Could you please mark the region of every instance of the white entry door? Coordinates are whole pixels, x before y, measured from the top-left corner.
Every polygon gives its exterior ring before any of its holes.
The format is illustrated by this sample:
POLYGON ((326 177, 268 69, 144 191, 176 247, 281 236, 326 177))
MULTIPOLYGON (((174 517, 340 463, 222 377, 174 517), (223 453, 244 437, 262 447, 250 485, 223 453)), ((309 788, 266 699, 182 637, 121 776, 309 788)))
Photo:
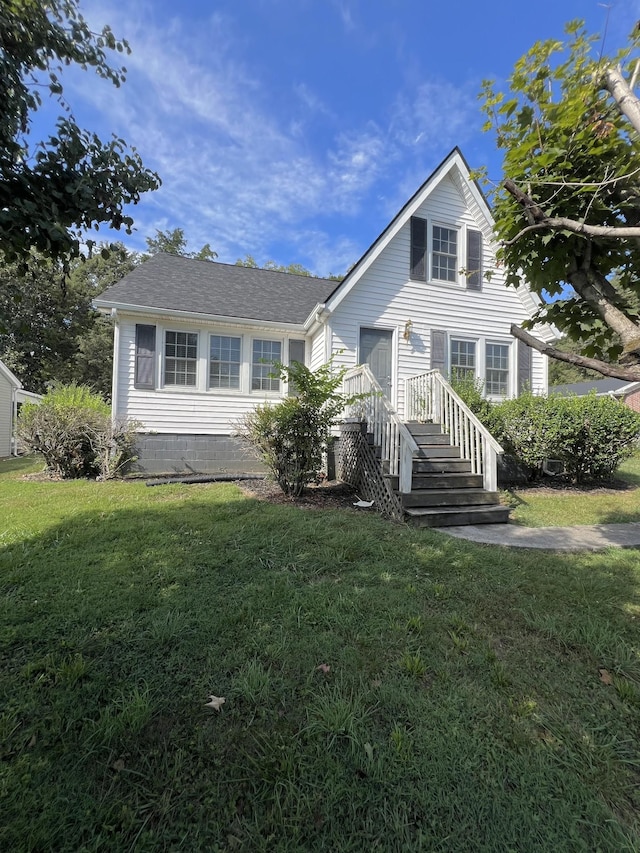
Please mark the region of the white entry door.
POLYGON ((386 397, 391 400, 392 373, 393 331, 369 328, 360 328, 360 347, 359 360, 361 364, 367 364, 383 390, 386 397))

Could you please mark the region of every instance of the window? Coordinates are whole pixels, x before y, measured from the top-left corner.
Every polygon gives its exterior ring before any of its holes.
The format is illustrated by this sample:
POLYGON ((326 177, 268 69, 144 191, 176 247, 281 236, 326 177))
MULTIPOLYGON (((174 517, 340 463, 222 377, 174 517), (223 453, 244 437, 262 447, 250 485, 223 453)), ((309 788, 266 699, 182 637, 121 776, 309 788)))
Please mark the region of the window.
POLYGON ((273 363, 281 361, 281 341, 254 339, 252 353, 252 371, 251 390, 279 391, 280 385, 280 380, 269 375, 273 370, 273 363))
POLYGON ((449 228, 433 225, 432 255, 432 278, 445 281, 456 282, 458 265, 457 254, 457 231, 449 228))
POLYGON ((198 333, 192 333, 172 331, 165 331, 165 364, 164 381, 165 385, 188 386, 196 386, 196 382, 198 347, 198 333))
POLYGON ((241 350, 241 338, 216 335, 210 335, 209 367, 209 388, 240 389, 241 350))
POLYGON ((506 396, 508 392, 509 370, 509 345, 486 343, 485 368, 485 391, 488 396, 506 396))
POLYGON ((455 340, 451 340, 451 356, 450 361, 451 375, 452 379, 461 380, 475 380, 476 374, 476 345, 474 341, 455 340))

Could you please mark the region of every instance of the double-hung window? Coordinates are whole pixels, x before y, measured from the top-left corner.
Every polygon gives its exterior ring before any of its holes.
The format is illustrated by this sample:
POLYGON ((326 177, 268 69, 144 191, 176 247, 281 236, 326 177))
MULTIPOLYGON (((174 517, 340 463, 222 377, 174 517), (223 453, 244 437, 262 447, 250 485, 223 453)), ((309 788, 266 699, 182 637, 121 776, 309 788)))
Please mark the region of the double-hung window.
POLYGON ((280 391, 280 380, 276 377, 272 377, 274 363, 282 361, 282 346, 280 341, 258 339, 254 339, 252 347, 251 386, 252 391, 280 391))
POLYGON ((210 335, 209 365, 209 387, 219 389, 240 389, 241 363, 241 338, 221 335, 210 335))
POLYGON ((485 354, 485 391, 488 396, 507 396, 509 383, 509 346, 504 344, 486 343, 485 354))
POLYGON ((198 334, 194 333, 174 331, 165 331, 165 340, 164 385, 196 387, 198 352, 198 334))
POLYGON ((456 282, 458 278, 458 234, 457 230, 433 224, 432 236, 431 278, 451 282, 456 282))
POLYGON ((475 341, 471 341, 452 339, 450 349, 450 371, 452 379, 465 381, 468 380, 474 381, 476 377, 476 345, 475 341))

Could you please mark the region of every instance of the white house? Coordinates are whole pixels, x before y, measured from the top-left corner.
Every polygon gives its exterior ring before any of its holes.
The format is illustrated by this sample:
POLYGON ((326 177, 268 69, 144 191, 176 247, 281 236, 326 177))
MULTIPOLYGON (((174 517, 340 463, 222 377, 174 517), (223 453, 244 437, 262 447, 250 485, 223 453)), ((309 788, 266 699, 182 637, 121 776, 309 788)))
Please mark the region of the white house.
POLYGON ((21 382, 1 360, 0 363, 0 458, 10 456, 16 449, 14 432, 17 414, 19 406, 25 402, 38 402, 42 396, 24 390, 21 382))
MULTIPOLYGON (((252 470, 231 434, 239 417, 257 404, 288 394, 282 382, 269 376, 269 362, 299 360, 314 369, 334 355, 338 365, 368 364, 400 420, 408 415, 405 390, 410 378, 436 367, 445 375, 453 371, 482 380, 487 395, 496 399, 515 396, 524 385, 544 394, 547 389, 546 358, 512 338, 509 327, 533 316, 538 301, 526 287, 506 288, 503 271, 496 266, 492 214, 460 151, 456 147, 409 200, 341 282, 159 254, 146 261, 95 300, 95 306, 114 319, 113 414, 141 422, 139 467, 149 472, 185 471, 212 472, 252 470)), ((550 341, 554 333, 544 329, 537 332, 550 341)))

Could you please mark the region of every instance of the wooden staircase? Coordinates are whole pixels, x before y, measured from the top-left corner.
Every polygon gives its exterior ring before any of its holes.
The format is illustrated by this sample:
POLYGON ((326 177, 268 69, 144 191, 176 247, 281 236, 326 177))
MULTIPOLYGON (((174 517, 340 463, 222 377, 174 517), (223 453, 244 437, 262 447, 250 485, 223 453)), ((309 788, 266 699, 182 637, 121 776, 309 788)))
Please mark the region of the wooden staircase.
POLYGON ((471 462, 461 459, 460 447, 451 446, 449 435, 444 433, 439 424, 409 422, 406 424, 418 447, 418 452, 414 454, 412 475, 411 492, 406 494, 398 493, 398 477, 388 477, 391 486, 400 498, 408 523, 417 526, 433 527, 508 522, 509 508, 500 505, 498 493, 484 490, 482 474, 471 474, 471 462))

